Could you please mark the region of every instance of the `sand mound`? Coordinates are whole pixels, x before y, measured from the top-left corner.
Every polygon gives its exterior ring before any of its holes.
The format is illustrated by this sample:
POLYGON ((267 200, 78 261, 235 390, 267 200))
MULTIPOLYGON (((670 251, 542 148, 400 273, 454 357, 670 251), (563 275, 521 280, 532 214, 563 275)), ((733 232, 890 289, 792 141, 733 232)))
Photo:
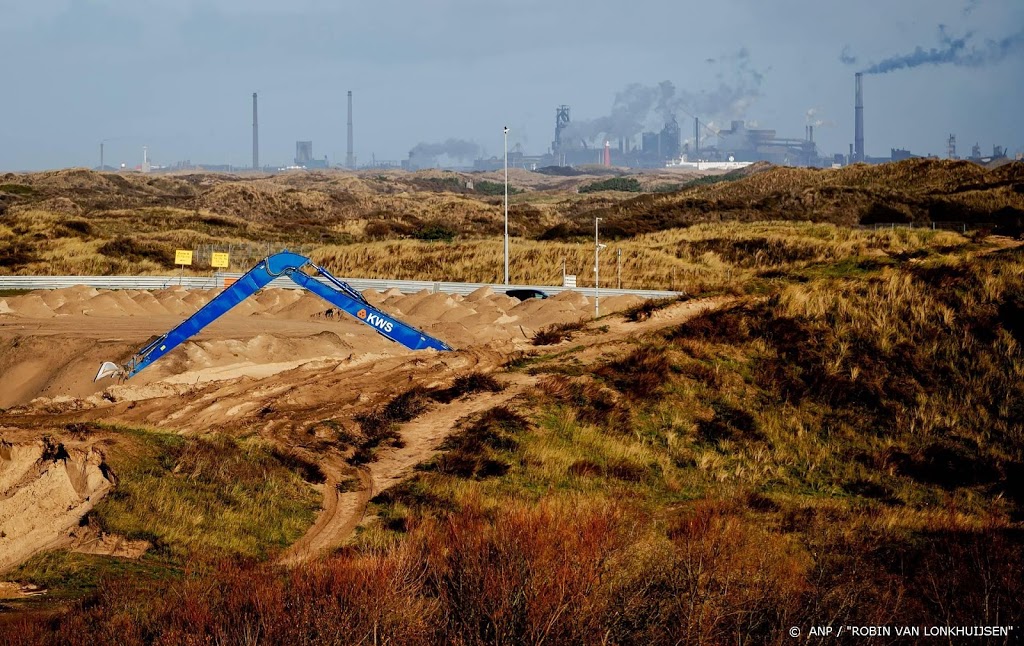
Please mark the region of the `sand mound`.
POLYGON ((484 286, 475 290, 466 296, 465 300, 469 302, 475 302, 488 299, 495 294, 494 289, 488 286, 484 286))
POLYGON ((638 305, 645 300, 641 298, 633 295, 620 295, 607 298, 601 298, 600 305, 601 312, 605 314, 622 311, 638 305))
POLYGON ((374 289, 369 289, 362 293, 363 297, 372 305, 376 306, 383 303, 386 299, 385 295, 379 291, 374 289))
POLYGON ((583 307, 590 301, 585 295, 580 292, 571 290, 560 292, 560 293, 548 299, 555 302, 565 302, 570 303, 577 307, 583 307))
POLYGON ((54 316, 54 312, 37 292, 33 292, 22 296, 11 299, 12 306, 18 315, 30 318, 49 318, 54 316))
MULTIPOLYGON (((103 388, 88 381, 101 360, 123 360, 150 339, 174 326, 171 322, 191 316, 220 292, 212 290, 189 290, 174 286, 159 291, 102 291, 81 287, 8 297, 0 301, 0 315, 38 319, 57 317, 53 324, 71 330, 92 329, 92 337, 62 336, 60 353, 45 344, 14 344, 6 354, 0 345, 0 374, 15 387, 0 391, 0 406, 24 405, 35 398, 90 397, 103 388), (119 318, 138 319, 138 326, 114 322, 119 318), (99 320, 78 327, 76 316, 99 320)), ((235 306, 218 322, 174 351, 131 383, 146 386, 159 382, 196 383, 246 376, 257 378, 358 353, 401 349, 326 300, 299 289, 265 289, 235 306), (320 333, 332 335, 325 342, 320 333)), ((593 316, 593 301, 581 292, 563 292, 551 298, 520 301, 484 286, 466 297, 423 290, 409 296, 393 289, 382 292, 367 290, 365 298, 383 311, 458 348, 520 340, 542 327, 584 319, 593 316)), ((635 305, 641 300, 630 295, 602 298, 601 314, 609 314, 635 305)))
POLYGON ((81 518, 113 487, 101 468, 102 456, 94 447, 78 448, 36 441, 16 444, 0 442, 0 572, 24 561, 37 552, 69 542, 71 530, 77 527, 81 518))
POLYGON ((409 315, 420 319, 437 320, 450 309, 457 307, 458 305, 454 299, 448 295, 443 293, 431 294, 421 299, 410 307, 404 303, 402 309, 409 315))

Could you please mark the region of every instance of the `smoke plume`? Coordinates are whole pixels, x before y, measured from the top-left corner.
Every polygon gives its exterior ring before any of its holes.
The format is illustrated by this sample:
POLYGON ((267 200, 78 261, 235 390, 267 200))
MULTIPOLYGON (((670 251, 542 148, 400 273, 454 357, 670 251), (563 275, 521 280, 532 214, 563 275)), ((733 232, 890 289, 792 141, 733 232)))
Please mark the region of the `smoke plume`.
MULTIPOLYGON (((939 25, 939 46, 928 49, 918 46, 912 52, 891 57, 873 64, 862 71, 866 74, 883 74, 903 69, 910 69, 924 65, 951 65, 967 67, 981 67, 999 62, 1018 51, 1024 50, 1024 30, 1000 39, 988 39, 980 44, 972 44, 973 34, 969 32, 961 37, 953 37, 946 30, 945 25, 939 25)), ((856 57, 850 56, 845 48, 839 58, 849 64, 856 63, 856 57)))
POLYGON ((563 133, 563 141, 570 145, 633 137, 646 129, 657 130, 676 117, 698 115, 705 124, 716 118, 725 120, 742 117, 759 95, 764 75, 752 66, 749 51, 745 47, 734 54, 705 60, 706 64, 719 67, 715 77, 719 85, 709 90, 693 91, 679 90, 672 81, 666 80, 651 86, 632 82, 616 94, 609 114, 595 119, 572 121, 563 133))
POLYGON ((806 111, 805 116, 807 125, 818 127, 833 126, 836 124, 831 120, 822 118, 822 112, 820 108, 816 107, 812 107, 806 111))
POLYGON ((852 65, 858 63, 858 58, 851 53, 851 49, 849 45, 845 45, 842 50, 839 56, 840 62, 847 65, 852 65))
POLYGON ((453 159, 463 160, 475 158, 479 152, 479 146, 472 142, 454 138, 450 138, 443 142, 433 143, 418 143, 409 153, 409 158, 429 159, 435 159, 443 155, 453 159))

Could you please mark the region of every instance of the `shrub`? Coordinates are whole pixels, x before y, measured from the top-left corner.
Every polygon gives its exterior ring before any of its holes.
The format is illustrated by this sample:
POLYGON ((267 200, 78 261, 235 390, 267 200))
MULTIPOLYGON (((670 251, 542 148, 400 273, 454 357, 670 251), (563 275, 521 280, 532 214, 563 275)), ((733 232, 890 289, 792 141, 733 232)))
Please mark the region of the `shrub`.
POLYGON ((109 257, 116 258, 131 262, 151 261, 165 267, 174 267, 174 251, 168 246, 161 243, 123 237, 119 237, 105 243, 98 248, 98 253, 109 257))
MULTIPOLYGON (((474 183, 474 190, 479 194, 491 196, 503 196, 505 192, 505 187, 504 183, 482 180, 474 183)), ((508 190, 509 195, 518 194, 524 191, 515 187, 510 184, 508 190)))
POLYGON ((629 397, 636 399, 648 399, 654 397, 672 376, 672 366, 664 347, 643 346, 625 357, 608 363, 597 370, 597 374, 608 381, 618 390, 629 397))
POLYGON ((579 321, 555 324, 542 328, 535 333, 532 339, 533 345, 538 346, 556 344, 571 339, 574 332, 585 329, 587 324, 584 319, 579 321))
POLYGON ((459 232, 454 226, 444 222, 438 221, 424 223, 415 233, 414 237, 421 240, 428 241, 439 241, 452 242, 459 232))
POLYGON ((539 383, 540 390, 561 404, 571 406, 580 421, 608 428, 628 428, 631 417, 631 409, 621 403, 616 392, 608 388, 602 387, 592 381, 578 381, 559 375, 555 375, 546 378, 539 383))
POLYGON ((354 416, 363 434, 363 439, 357 444, 355 453, 350 460, 353 464, 363 464, 374 460, 374 449, 385 442, 401 444, 401 438, 396 425, 410 421, 425 411, 429 407, 430 393, 425 388, 417 386, 402 393, 390 400, 385 406, 354 416))
POLYGON ((19 243, 4 243, 0 245, 0 267, 16 267, 40 261, 25 244, 19 243))
POLYGON ((284 466, 294 472, 305 481, 315 484, 321 484, 325 482, 326 478, 321 468, 318 464, 307 459, 294 450, 275 448, 271 450, 271 455, 284 466))
POLYGON ((458 376, 449 388, 435 390, 430 393, 429 397, 442 403, 448 403, 465 395, 482 392, 500 392, 505 387, 491 375, 479 372, 474 372, 458 376))
POLYGON ((489 410, 463 431, 446 439, 441 448, 445 451, 428 467, 442 474, 465 478, 483 478, 504 475, 510 466, 500 453, 512 451, 519 445, 515 437, 529 428, 529 421, 518 413, 504 406, 499 406, 489 410))
POLYGON ((579 193, 591 193, 605 191, 640 192, 641 188, 640 182, 636 178, 628 177, 616 177, 583 185, 579 187, 579 193))
POLYGON ((27 196, 35 194, 35 189, 31 186, 19 184, 0 184, 0 192, 4 192, 9 194, 23 196, 27 196))

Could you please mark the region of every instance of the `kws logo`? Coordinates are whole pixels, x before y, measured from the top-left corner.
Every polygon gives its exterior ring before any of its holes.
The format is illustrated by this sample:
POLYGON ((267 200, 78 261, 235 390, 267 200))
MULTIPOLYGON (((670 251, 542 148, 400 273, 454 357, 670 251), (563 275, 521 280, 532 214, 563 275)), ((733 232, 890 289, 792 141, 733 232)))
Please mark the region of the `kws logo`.
POLYGON ((361 309, 357 314, 358 317, 366 322, 382 331, 390 333, 393 328, 393 323, 376 314, 370 313, 368 314, 365 309, 361 309))

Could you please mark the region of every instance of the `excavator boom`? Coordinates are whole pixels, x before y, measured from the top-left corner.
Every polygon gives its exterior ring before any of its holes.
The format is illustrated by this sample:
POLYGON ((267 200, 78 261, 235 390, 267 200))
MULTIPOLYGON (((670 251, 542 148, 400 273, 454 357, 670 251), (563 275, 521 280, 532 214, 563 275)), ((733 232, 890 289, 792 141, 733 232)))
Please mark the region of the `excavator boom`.
POLYGON ((266 258, 195 313, 176 327, 140 349, 124 364, 103 362, 93 381, 110 376, 128 379, 181 344, 245 299, 260 290, 276 278, 285 275, 298 285, 316 294, 370 327, 383 336, 414 350, 431 348, 442 352, 453 349, 445 343, 371 306, 358 291, 301 255, 289 252, 282 252, 266 258), (315 271, 327 284, 304 272, 304 267, 315 271))

